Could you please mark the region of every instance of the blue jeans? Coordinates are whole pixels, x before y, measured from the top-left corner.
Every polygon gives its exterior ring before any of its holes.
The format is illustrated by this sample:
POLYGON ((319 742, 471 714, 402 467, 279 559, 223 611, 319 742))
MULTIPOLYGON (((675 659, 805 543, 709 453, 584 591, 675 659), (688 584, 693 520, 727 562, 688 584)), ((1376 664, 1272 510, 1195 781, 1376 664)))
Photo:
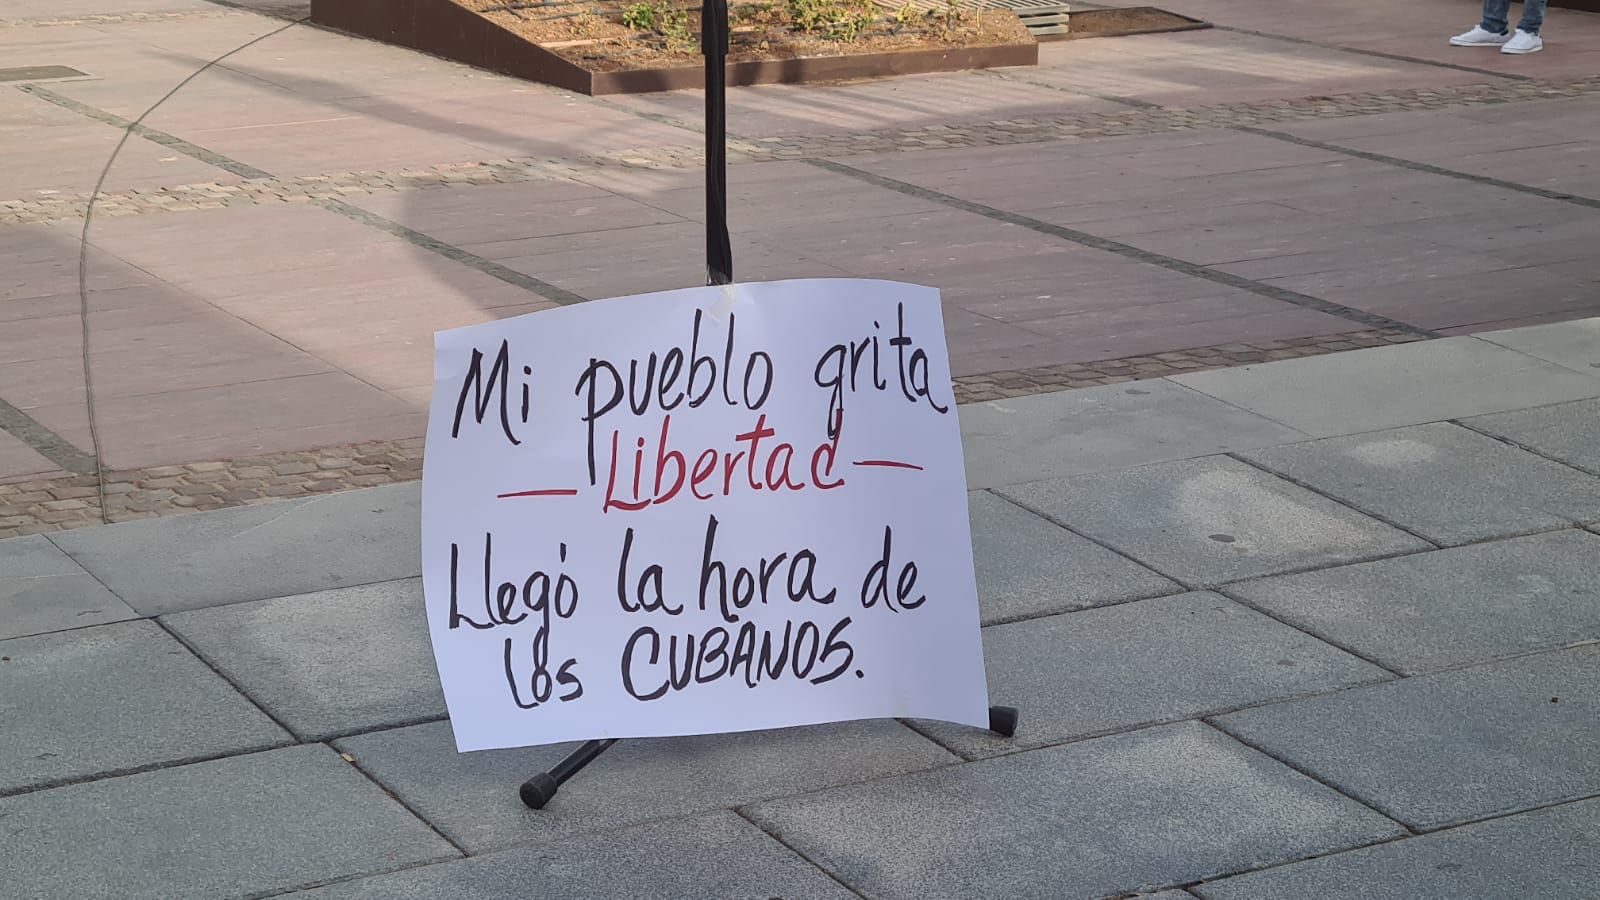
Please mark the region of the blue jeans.
MULTIPOLYGON (((1484 0, 1484 9, 1481 27, 1488 31, 1498 34, 1507 33, 1510 0, 1484 0)), ((1518 25, 1520 30, 1537 35, 1540 31, 1544 18, 1547 0, 1525 0, 1521 20, 1518 25)))

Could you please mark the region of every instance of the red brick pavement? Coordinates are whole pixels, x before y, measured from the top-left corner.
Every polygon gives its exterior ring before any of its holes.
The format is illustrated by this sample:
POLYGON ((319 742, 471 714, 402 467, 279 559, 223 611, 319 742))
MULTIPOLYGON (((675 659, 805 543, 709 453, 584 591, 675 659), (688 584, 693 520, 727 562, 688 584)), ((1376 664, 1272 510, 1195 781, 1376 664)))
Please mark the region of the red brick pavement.
MULTIPOLYGON (((1600 98, 1589 48, 1600 44, 1600 17, 1554 11, 1549 52, 1516 62, 1434 46, 1458 22, 1459 2, 1418 0, 1399 22, 1379 0, 1267 3, 1173 0, 1225 26, 1214 31, 1052 45, 1039 69, 734 91, 733 226, 742 279, 847 275, 914 280, 942 287, 959 396, 968 401, 1315 352, 1404 336, 1374 333, 1373 316, 1452 334, 1594 313, 1600 268, 1591 249, 1600 177, 1590 169, 1600 98), (899 193, 794 161, 826 156, 909 187, 899 193), (1525 179, 1524 189, 1471 178, 1525 179)), ((113 470, 105 515, 116 519, 406 477, 427 401, 432 331, 548 307, 538 294, 595 297, 689 285, 701 278, 696 94, 583 99, 322 31, 291 28, 209 70, 148 118, 107 178, 89 252, 90 353, 104 465, 113 470), (321 466, 326 446, 352 447, 372 462, 321 466)), ((199 2, 144 11, 137 0, 21 1, 22 24, 0 21, 0 57, 37 53, 92 74, 29 94, 0 85, 0 399, 84 453, 92 449, 83 395, 77 235, 85 199, 124 124, 209 59, 284 23, 199 2)), ((0 530, 57 527, 100 518, 99 494, 11 435, 0 438, 0 530)))

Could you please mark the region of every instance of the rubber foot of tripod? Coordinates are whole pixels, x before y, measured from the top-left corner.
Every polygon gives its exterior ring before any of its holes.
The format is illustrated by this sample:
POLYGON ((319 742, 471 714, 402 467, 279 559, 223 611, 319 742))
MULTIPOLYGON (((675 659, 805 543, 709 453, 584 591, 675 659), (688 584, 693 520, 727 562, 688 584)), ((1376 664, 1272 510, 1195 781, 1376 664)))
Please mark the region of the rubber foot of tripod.
POLYGON ((522 802, 528 807, 535 810, 542 809, 555 797, 559 789, 559 784, 549 773, 541 773, 534 776, 521 785, 519 792, 522 802))
POLYGON ((989 712, 990 721, 989 730, 1004 737, 1014 737, 1019 721, 1019 712, 1015 707, 1003 706, 991 706, 989 712))

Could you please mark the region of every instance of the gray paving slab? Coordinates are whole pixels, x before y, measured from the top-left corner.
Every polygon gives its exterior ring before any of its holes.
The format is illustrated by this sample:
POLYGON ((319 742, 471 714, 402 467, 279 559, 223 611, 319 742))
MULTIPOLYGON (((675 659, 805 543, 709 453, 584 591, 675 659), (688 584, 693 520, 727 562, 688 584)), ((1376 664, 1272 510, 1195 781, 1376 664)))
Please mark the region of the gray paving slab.
POLYGON ((1480 339, 1588 374, 1600 372, 1600 317, 1476 334, 1480 339))
POLYGON ((334 879, 456 857, 451 847, 327 747, 308 745, 201 763, 0 799, 0 816, 7 839, 0 841, 0 882, 7 897, 127 900, 262 896, 334 879))
POLYGON ((1442 545, 1455 545, 1600 521, 1600 479, 1454 424, 1441 422, 1240 453, 1242 458, 1442 545))
POLYGON ((1114 548, 1165 575, 1195 587, 1207 587, 1242 579, 1357 561, 1430 548, 1428 543, 1246 464, 1228 457, 1211 457, 1001 488, 1001 494, 1114 548))
POLYGON ((267 711, 304 739, 319 740, 360 730, 409 724, 445 716, 446 710, 428 637, 420 578, 414 578, 172 614, 162 620, 267 711))
POLYGON ((1155 379, 966 405, 960 411, 969 487, 988 488, 1289 442, 1306 436, 1288 427, 1162 379, 1155 379))
POLYGON ((53 533, 50 539, 141 614, 150 615, 420 575, 420 486, 411 483, 178 517, 167 517, 53 533))
POLYGON ((1504 411, 1600 396, 1600 379, 1474 338, 1460 337, 1354 351, 1173 377, 1173 381, 1314 436, 1329 437, 1504 411))
POLYGON ((1245 706, 1393 678, 1390 673, 1214 593, 1199 592, 985 628, 984 638, 991 697, 1023 711, 1017 737, 1007 740, 988 732, 921 721, 917 727, 968 758, 999 754, 1137 726, 1200 716, 1245 706))
POLYGON ((862 894, 876 898, 1066 898, 1101 897, 1186 883, 1374 842, 1400 832, 1391 821, 1199 723, 1182 723, 760 804, 743 810, 749 818, 862 894))
POLYGON ((647 822, 949 764, 959 759, 897 722, 875 721, 747 733, 622 741, 579 777, 567 783, 547 809, 535 813, 521 805, 516 788, 531 775, 547 770, 576 744, 457 754, 447 723, 440 722, 340 739, 335 745, 355 758, 358 765, 448 836, 473 852, 516 844, 547 843, 579 834, 647 822))
POLYGON ((1457 900, 1502 900, 1514 897, 1537 897, 1546 900, 1583 900, 1593 897, 1600 880, 1600 800, 1588 800, 1456 828, 1197 886, 1193 891, 1207 900, 1271 900, 1349 895, 1356 885, 1363 900, 1414 900, 1425 896, 1457 900))
POLYGON ((1600 474, 1600 400, 1589 400, 1541 407, 1465 419, 1462 424, 1502 438, 1546 456, 1594 474, 1600 474))
POLYGON ((1600 645, 1591 645, 1379 685, 1230 714, 1215 721, 1232 734, 1417 828, 1431 829, 1600 793, 1600 755, 1593 751, 1600 739, 1600 645))
POLYGON ((969 506, 981 615, 984 624, 1016 620, 1182 591, 1176 583, 1038 516, 993 493, 982 491, 970 493, 969 506))
POLYGON ((114 624, 0 641, 0 761, 0 794, 80 779, 274 746, 290 741, 286 733, 152 621, 114 624))
POLYGON ((138 618, 138 614, 108 590, 101 583, 42 536, 33 535, 0 541, 0 640, 138 618))
POLYGON ((1578 529, 1486 543, 1295 575, 1276 577, 1230 586, 1230 593, 1275 617, 1349 649, 1392 670, 1411 676, 1600 638, 1600 537, 1578 529))
POLYGON ((790 900, 848 900, 857 896, 731 811, 722 811, 569 840, 554 844, 506 851, 343 883, 295 895, 310 900, 508 900, 519 898, 557 897, 569 900, 720 898, 784 898, 790 900))

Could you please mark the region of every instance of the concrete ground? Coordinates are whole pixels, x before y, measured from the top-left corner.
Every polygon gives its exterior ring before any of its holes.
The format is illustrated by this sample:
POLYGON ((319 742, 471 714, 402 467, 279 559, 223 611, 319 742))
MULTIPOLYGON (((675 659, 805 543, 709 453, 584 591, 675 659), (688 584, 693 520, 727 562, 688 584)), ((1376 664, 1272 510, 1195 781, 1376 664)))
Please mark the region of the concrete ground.
POLYGON ((11 898, 341 897, 386 898, 652 897, 1093 898, 1163 890, 1162 898, 1588 898, 1600 879, 1600 359, 1600 318, 968 405, 962 413, 991 698, 1022 709, 1015 739, 932 722, 884 720, 749 734, 624 742, 567 785, 545 811, 523 809, 515 787, 569 747, 456 754, 429 652, 418 581, 418 490, 409 484, 0 541, 0 881, 11 898))
MULTIPOLYGON (((86 77, 0 84, 0 499, 0 535, 19 535, 415 479, 435 330, 592 298, 696 284, 703 276, 697 92, 589 99, 294 23, 304 0, 11 0, 0 15, 0 56, 8 66, 71 66, 86 77), (97 193, 88 233, 86 299, 77 286, 86 205, 129 121, 142 118, 97 193), (94 383, 93 424, 84 392, 85 346, 94 383), (108 474, 104 503, 92 474, 97 466, 108 474)), ((942 288, 960 397, 973 401, 1580 317, 1600 311, 1593 238, 1599 221, 1600 15, 1552 10, 1546 52, 1521 59, 1444 45, 1475 18, 1471 0, 1307 0, 1169 0, 1167 7, 1218 23, 1214 30, 1046 44, 1040 67, 912 77, 845 85, 735 89, 730 99, 733 244, 741 280, 842 274, 910 279, 942 288)))
POLYGON ((1591 897, 1600 871, 1600 260, 1593 251, 1600 214, 1600 16, 1552 10, 1544 54, 1516 59, 1443 45, 1475 18, 1472 0, 1166 0, 1161 6, 1216 22, 1209 31, 1048 44, 1037 68, 730 92, 732 223, 740 279, 856 274, 941 287, 966 445, 991 697, 1024 715, 1015 741, 934 723, 889 721, 619 745, 538 814, 518 805, 515 786, 566 748, 454 754, 424 630, 415 548, 432 331, 592 298, 695 284, 702 277, 697 93, 583 98, 298 24, 296 0, 10 0, 0 8, 0 67, 73 66, 85 77, 0 83, 0 896, 9 897, 1029 897, 1591 897), (101 183, 101 170, 133 120, 143 119, 101 183))

